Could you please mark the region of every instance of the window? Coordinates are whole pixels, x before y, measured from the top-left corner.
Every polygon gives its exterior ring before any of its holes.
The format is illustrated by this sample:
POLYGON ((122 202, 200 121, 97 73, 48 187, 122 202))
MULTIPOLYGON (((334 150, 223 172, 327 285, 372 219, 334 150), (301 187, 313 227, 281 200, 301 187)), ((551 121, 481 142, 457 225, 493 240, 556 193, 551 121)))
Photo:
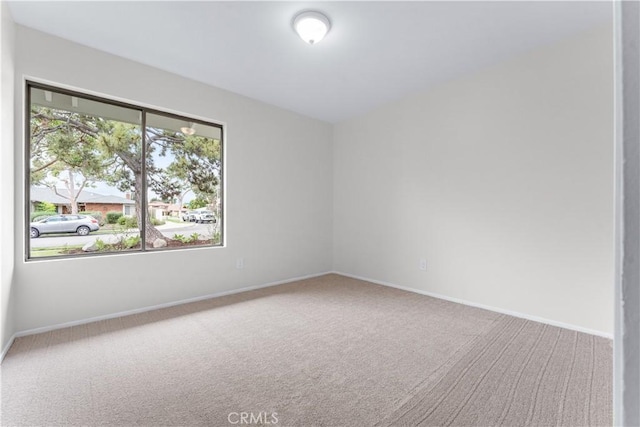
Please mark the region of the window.
POLYGON ((33 83, 27 83, 27 96, 29 111, 27 117, 27 211, 26 256, 28 260, 49 257, 82 256, 110 253, 162 250, 221 245, 223 228, 222 189, 223 129, 220 125, 33 83))

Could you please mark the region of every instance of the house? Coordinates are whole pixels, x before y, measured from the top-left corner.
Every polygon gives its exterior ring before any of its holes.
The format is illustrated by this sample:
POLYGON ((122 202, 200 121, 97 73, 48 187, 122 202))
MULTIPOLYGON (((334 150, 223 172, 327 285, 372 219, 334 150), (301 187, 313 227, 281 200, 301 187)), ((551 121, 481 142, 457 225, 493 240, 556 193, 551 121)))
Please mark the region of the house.
MULTIPOLYGON (((105 218, 108 212, 120 212, 125 216, 135 216, 135 203, 127 192, 127 197, 122 197, 114 195, 105 195, 83 189, 77 199, 79 212, 101 212, 105 218)), ((66 214, 71 212, 70 204, 68 199, 59 195, 64 193, 68 190, 62 189, 58 189, 57 193, 53 190, 49 188, 32 186, 30 189, 30 200, 32 213, 37 209, 37 203, 44 202, 55 204, 58 213, 66 214)))
MULTIPOLYGON (((2 2, 0 193, 3 209, 0 227, 2 386, 2 425, 283 425, 292 426, 491 425, 640 426, 639 287, 640 111, 639 2, 631 2, 236 2, 15 2, 2 2), (30 105, 60 100, 68 109, 120 120, 144 138, 149 128, 169 129, 180 141, 195 142, 199 126, 208 126, 220 144, 221 244, 209 247, 172 247, 151 228, 153 242, 143 241, 121 253, 67 253, 54 260, 31 260, 26 225, 30 105), (324 39, 297 37, 298 24, 313 9, 326 14, 312 27, 329 30, 324 39)), ((178 223, 172 235, 197 243, 202 224, 178 223)), ((143 189, 144 149, 140 149, 131 163, 143 189)))
POLYGON ((160 201, 153 201, 148 203, 149 209, 151 216, 160 220, 164 217, 168 216, 175 217, 179 217, 181 211, 185 211, 187 209, 181 209, 178 204, 167 203, 160 201))

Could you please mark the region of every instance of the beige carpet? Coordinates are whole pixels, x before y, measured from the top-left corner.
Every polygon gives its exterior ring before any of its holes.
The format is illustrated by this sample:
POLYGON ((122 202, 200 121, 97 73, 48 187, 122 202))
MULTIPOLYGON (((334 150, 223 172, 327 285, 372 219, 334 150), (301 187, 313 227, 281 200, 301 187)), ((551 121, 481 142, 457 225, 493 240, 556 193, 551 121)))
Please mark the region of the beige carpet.
POLYGON ((146 425, 223 426, 240 425, 242 411, 257 425, 314 426, 458 425, 463 426, 559 426, 611 425, 612 415, 612 348, 609 340, 338 276, 330 275, 285 285, 17 339, 2 365, 2 426, 23 425, 146 425))

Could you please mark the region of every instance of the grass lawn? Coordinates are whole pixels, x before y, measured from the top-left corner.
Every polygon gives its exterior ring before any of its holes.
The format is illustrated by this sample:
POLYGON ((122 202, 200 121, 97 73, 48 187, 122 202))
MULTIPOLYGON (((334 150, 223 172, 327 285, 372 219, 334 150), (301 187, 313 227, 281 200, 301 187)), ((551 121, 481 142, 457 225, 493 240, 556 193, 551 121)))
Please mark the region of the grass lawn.
POLYGON ((31 255, 30 253, 31 258, 41 257, 54 256, 58 255, 65 254, 70 250, 75 249, 81 249, 84 245, 67 245, 65 246, 54 247, 38 248, 31 248, 31 255))
MULTIPOLYGON (((97 235, 114 234, 115 230, 117 229, 107 228, 100 228, 99 230, 90 232, 89 236, 93 235, 97 235)), ((48 234, 42 236, 53 237, 57 237, 74 236, 77 234, 73 233, 46 233, 48 234)))

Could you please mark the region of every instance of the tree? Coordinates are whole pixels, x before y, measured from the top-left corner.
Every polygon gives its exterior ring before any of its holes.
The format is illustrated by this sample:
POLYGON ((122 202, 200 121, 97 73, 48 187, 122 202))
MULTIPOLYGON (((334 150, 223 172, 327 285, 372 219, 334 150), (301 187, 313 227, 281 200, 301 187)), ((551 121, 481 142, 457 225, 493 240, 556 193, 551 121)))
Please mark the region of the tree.
POLYGON ((37 111, 32 111, 31 132, 31 184, 43 184, 48 187, 57 195, 68 200, 72 213, 78 213, 78 200, 84 188, 92 185, 93 181, 100 178, 104 167, 102 158, 90 154, 95 150, 92 139, 78 129, 77 123, 70 117, 66 117, 51 109, 41 108, 37 111), (66 192, 60 192, 58 188, 59 181, 64 184, 66 192))
POLYGON ((45 184, 57 195, 68 200, 70 205, 72 214, 78 214, 78 201, 81 193, 90 182, 88 178, 82 177, 79 187, 76 184, 77 175, 79 175, 79 171, 75 171, 70 168, 68 168, 63 171, 67 173, 53 173, 53 176, 63 183, 67 191, 64 193, 59 192, 57 186, 56 182, 45 181, 45 184))
POLYGON ((190 186, 187 188, 183 188, 183 190, 178 196, 177 201, 179 212, 179 216, 182 217, 182 213, 184 208, 184 198, 188 193, 192 191, 190 186))
MULTIPOLYGON (((148 207, 142 205, 145 185, 142 154, 142 129, 136 125, 83 114, 33 105, 31 114, 31 160, 32 182, 48 175, 55 176, 57 164, 70 166, 89 182, 103 181, 124 192, 133 191, 138 225, 145 214, 145 239, 150 244, 162 235, 151 223, 148 207)), ((146 169, 146 186, 163 200, 175 199, 184 192, 185 182, 192 190, 212 195, 219 183, 221 164, 220 141, 195 135, 188 136, 172 131, 147 127, 145 141, 146 159, 144 165, 146 169), (155 164, 161 157, 168 166, 161 167, 155 164)))
POLYGON ((38 202, 36 206, 36 211, 49 212, 55 212, 56 210, 56 205, 52 203, 48 202, 38 202))
POLYGON ((189 182, 183 181, 182 184, 177 190, 180 191, 177 195, 172 201, 172 203, 176 203, 178 207, 178 216, 182 218, 182 213, 185 207, 184 204, 184 199, 189 192, 192 192, 192 187, 189 182))
POLYGON ((191 200, 188 204, 189 209, 193 210, 205 207, 209 204, 209 201, 200 197, 191 200))

